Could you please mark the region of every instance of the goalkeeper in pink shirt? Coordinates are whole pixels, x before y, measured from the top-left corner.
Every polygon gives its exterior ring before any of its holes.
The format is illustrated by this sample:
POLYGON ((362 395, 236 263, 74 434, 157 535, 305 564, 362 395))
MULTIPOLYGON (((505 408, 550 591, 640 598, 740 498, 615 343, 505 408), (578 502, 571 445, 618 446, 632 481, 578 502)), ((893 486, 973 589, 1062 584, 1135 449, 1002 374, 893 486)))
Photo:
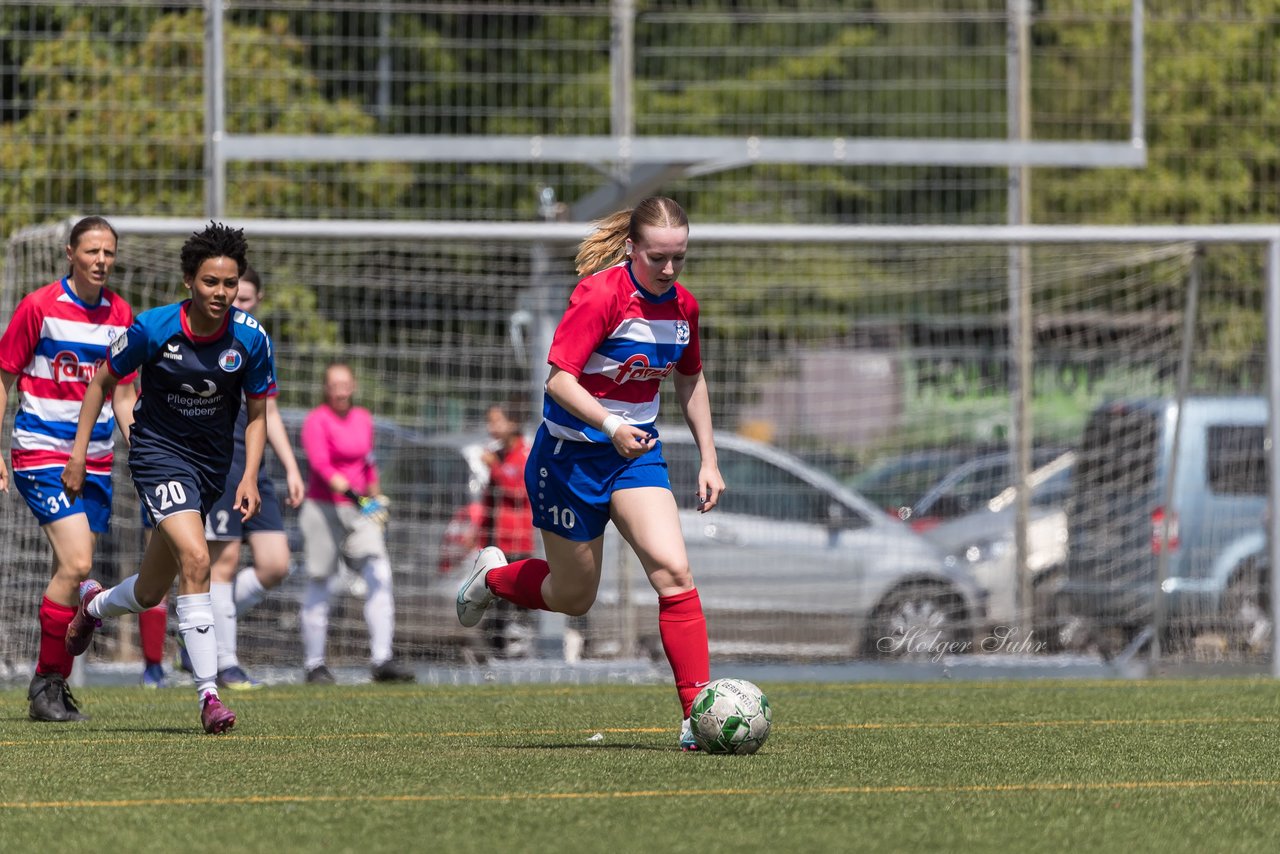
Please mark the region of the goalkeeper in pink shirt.
POLYGON ((363 611, 370 635, 371 676, 375 682, 413 682, 414 673, 393 658, 394 606, 391 589, 392 574, 384 535, 388 501, 381 492, 374 452, 374 422, 369 410, 353 405, 356 383, 351 367, 336 362, 326 367, 324 383, 324 402, 309 413, 302 426, 301 443, 309 463, 308 487, 299 515, 308 580, 300 615, 306 682, 331 685, 335 679, 324 662, 330 602, 329 581, 343 560, 364 578, 368 591, 363 611))

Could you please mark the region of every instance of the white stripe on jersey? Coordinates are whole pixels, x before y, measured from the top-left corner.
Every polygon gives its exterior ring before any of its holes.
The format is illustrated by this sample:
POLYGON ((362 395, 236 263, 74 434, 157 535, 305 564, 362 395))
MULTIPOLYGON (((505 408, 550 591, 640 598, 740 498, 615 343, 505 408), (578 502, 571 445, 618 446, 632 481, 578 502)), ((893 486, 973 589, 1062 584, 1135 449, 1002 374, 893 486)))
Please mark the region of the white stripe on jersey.
POLYGON ((42 322, 41 338, 48 339, 59 342, 72 342, 86 344, 94 344, 108 348, 115 336, 111 335, 112 330, 117 334, 126 328, 121 326, 91 323, 69 319, 49 317, 45 316, 42 322))
MULTIPOLYGON (((659 394, 651 402, 639 404, 602 398, 597 400, 611 415, 619 415, 627 424, 651 424, 656 420, 659 410, 659 394)), ((545 424, 551 436, 578 441, 589 441, 588 437, 582 432, 546 419, 545 424)))
POLYGON ((614 378, 621 364, 614 359, 605 357, 598 352, 593 352, 584 366, 582 372, 583 376, 597 374, 614 378))
MULTIPOLYGON (((70 454, 73 444, 73 439, 60 439, 42 434, 20 429, 13 429, 12 434, 14 444, 25 451, 53 451, 70 454)), ((91 459, 104 457, 113 451, 113 438, 102 440, 90 441, 86 457, 91 459)))
MULTIPOLYGON (((61 422, 73 424, 78 423, 81 406, 81 401, 45 399, 28 394, 23 396, 22 403, 22 409, 47 422, 61 422)), ((96 420, 100 424, 113 418, 113 410, 108 400, 103 406, 96 420)))
POLYGON ((544 421, 549 434, 555 438, 581 442, 591 441, 584 432, 570 429, 551 421, 544 421))
POLYGON ((688 343, 688 323, 679 319, 653 320, 641 317, 625 318, 608 336, 608 339, 622 339, 646 343, 671 345, 688 343), (677 338, 677 324, 684 324, 683 338, 677 338))

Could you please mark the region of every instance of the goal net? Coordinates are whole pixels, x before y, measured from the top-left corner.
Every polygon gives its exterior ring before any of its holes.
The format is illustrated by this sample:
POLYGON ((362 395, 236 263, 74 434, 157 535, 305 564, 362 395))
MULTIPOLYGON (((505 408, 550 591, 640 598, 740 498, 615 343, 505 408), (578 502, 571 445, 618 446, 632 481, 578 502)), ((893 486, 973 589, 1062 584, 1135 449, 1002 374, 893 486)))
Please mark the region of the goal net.
MULTIPOLYGON (((813 660, 1116 651, 1158 626, 1163 655, 1182 659, 1261 660, 1271 651, 1266 525, 1268 410, 1265 401, 1267 243, 1257 232, 1219 229, 1021 229, 1012 249, 999 229, 770 227, 695 226, 684 281, 700 301, 703 350, 727 491, 717 510, 700 517, 694 499, 698 458, 670 388, 664 397, 662 434, 693 573, 707 611, 713 658, 813 660)), ((334 359, 354 366, 361 403, 378 416, 378 454, 394 515, 387 533, 394 567, 398 653, 412 660, 448 664, 545 652, 550 625, 518 614, 462 631, 452 601, 485 493, 484 414, 493 402, 522 401, 531 431, 540 412, 546 342, 573 286, 573 248, 588 226, 244 221, 252 262, 266 281, 262 319, 275 341, 282 410, 294 437, 306 411, 320 402, 322 369, 334 359)), ((568 622, 569 654, 601 659, 660 654, 655 599, 642 568, 610 529, 598 601, 586 618, 568 622)), ((48 575, 48 549, 24 505, 0 501, 0 659, 16 670, 35 660, 35 607, 48 575)), ((182 297, 178 247, 200 222, 137 218, 119 221, 121 243, 112 285, 139 311, 182 297)), ((286 511, 296 571, 241 623, 240 650, 246 665, 302 665, 296 604, 305 579, 294 511, 286 511)), ((66 223, 20 231, 7 244, 0 310, 63 272, 66 223)), ((108 583, 136 570, 140 549, 139 512, 120 453, 112 531, 99 550, 96 575, 108 583)), ((330 630, 329 660, 358 664, 368 653, 358 582, 337 581, 330 630)), ((93 655, 116 659, 135 654, 128 624, 107 625, 93 655)))

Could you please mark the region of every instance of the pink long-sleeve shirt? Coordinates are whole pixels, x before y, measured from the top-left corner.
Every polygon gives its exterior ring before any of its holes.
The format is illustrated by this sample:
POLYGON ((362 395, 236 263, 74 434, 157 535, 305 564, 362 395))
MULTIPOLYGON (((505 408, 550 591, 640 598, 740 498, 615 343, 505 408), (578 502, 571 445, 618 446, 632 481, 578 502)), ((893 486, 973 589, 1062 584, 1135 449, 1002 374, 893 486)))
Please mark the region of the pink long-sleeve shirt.
POLYGON ((368 495, 370 484, 379 481, 374 454, 374 425, 371 413, 362 407, 353 407, 344 415, 339 415, 325 403, 310 412, 304 421, 301 434, 301 443, 309 464, 308 498, 333 503, 350 503, 348 498, 331 490, 328 483, 335 473, 343 475, 357 494, 368 495))

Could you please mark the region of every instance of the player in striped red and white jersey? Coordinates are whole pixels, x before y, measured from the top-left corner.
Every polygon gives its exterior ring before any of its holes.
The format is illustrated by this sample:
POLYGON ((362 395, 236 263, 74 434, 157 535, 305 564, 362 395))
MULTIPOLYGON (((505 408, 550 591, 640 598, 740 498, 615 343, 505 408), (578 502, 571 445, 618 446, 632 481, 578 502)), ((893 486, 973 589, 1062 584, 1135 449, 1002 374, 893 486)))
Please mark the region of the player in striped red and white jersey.
POLYGON ((714 509, 725 486, 718 468, 708 391, 702 371, 696 299, 676 281, 687 253, 688 219, 682 208, 670 198, 653 197, 602 221, 579 248, 580 281, 552 340, 542 424, 528 458, 524 481, 532 505, 534 525, 541 530, 546 558, 510 562, 497 546, 481 550, 457 595, 458 617, 464 626, 475 625, 497 597, 527 608, 583 615, 595 601, 600 577, 605 526, 611 519, 636 553, 658 597, 659 633, 673 674, 684 717, 679 742, 681 749, 696 749, 688 723, 693 700, 710 678, 706 621, 690 569, 678 513, 656 429, 660 381, 671 375, 681 409, 701 454, 697 488, 701 511, 714 509))
MULTIPOLYGON (((66 685, 74 659, 65 651, 64 633, 78 606, 78 586, 90 573, 96 536, 107 531, 110 516, 113 432, 118 422, 127 438, 136 396, 132 380, 120 383, 110 405, 104 405, 93 431, 89 460, 92 487, 73 502, 65 495, 60 478, 72 446, 85 388, 106 359, 110 344, 130 326, 134 315, 125 300, 105 287, 116 259, 117 233, 104 217, 91 216, 80 220, 72 227, 65 251, 71 268, 66 276, 27 295, 18 304, 0 341, 0 414, 16 379, 19 403, 10 440, 14 483, 37 519, 53 551, 53 572, 38 611, 41 633, 37 665, 29 691, 29 715, 34 720, 63 722, 85 719, 66 685)), ((0 459, 0 491, 9 491, 9 472, 0 459)))
MULTIPOLYGON (((620 263, 583 280, 574 292, 557 331, 548 362, 578 375, 578 383, 610 413, 657 438, 654 422, 659 411, 659 384, 675 370, 686 376, 700 373, 701 360, 697 329, 698 305, 692 294, 676 281, 660 296, 654 296, 635 284, 629 263, 620 263)), ((549 395, 544 402, 544 419, 549 435, 575 441, 607 443, 611 440, 597 426, 575 415, 549 395)))

